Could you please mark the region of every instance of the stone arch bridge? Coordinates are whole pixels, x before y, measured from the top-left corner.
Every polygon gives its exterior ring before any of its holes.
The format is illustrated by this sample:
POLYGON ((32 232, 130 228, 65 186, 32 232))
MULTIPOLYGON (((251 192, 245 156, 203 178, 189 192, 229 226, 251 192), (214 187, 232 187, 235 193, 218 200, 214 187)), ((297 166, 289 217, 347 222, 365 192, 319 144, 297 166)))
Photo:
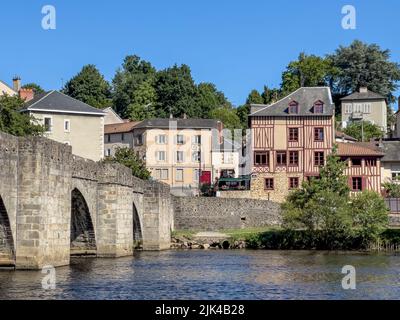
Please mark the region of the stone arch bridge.
POLYGON ((168 186, 154 181, 144 181, 132 176, 128 168, 115 164, 90 161, 73 155, 69 146, 39 137, 16 137, 0 132, 0 266, 10 266, 19 269, 39 269, 46 265, 60 266, 69 264, 71 255, 91 255, 99 257, 116 257, 132 255, 134 249, 140 247, 146 250, 160 250, 169 248, 173 223, 173 209, 168 186))

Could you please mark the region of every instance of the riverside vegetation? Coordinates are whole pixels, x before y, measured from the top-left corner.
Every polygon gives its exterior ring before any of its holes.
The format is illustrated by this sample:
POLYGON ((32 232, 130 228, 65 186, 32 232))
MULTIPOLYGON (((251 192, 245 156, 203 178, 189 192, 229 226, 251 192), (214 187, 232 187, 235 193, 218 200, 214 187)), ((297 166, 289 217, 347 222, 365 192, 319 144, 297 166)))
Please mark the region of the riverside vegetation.
MULTIPOLYGON (((351 194, 347 183, 347 178, 343 173, 347 164, 338 157, 335 146, 332 153, 328 156, 326 165, 320 168, 320 177, 303 182, 302 187, 291 192, 282 206, 283 223, 280 228, 273 228, 221 231, 228 235, 226 239, 211 244, 215 248, 256 248, 290 250, 294 249, 337 250, 396 250, 400 248, 400 230, 388 229, 389 220, 388 215, 388 210, 381 195, 371 191, 367 191, 351 194)), ((201 248, 201 244, 197 243, 193 233, 175 233, 175 247, 186 248, 201 248)))

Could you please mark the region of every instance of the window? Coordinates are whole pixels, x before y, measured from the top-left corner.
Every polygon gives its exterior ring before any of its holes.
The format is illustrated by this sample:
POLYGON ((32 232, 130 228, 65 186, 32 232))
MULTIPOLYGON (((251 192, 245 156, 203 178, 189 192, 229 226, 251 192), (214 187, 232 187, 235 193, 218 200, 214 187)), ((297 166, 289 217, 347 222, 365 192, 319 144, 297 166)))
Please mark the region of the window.
POLYGON ((159 144, 166 144, 166 135, 160 135, 156 136, 156 143, 159 144))
POLYGON ((111 136, 109 133, 107 136, 107 142, 111 142, 111 136))
POLYGON ((272 178, 266 178, 265 181, 265 190, 274 190, 274 179, 272 178))
POLYGON ((264 166, 269 165, 269 152, 255 152, 254 157, 254 165, 257 166, 264 166))
POLYGON ((352 166, 361 166, 361 159, 351 159, 352 166))
POLYGON ((64 120, 64 132, 70 132, 70 120, 64 120))
POLYGON ((111 149, 107 149, 106 154, 106 156, 111 156, 111 149))
POLYGON ((121 141, 124 141, 125 140, 125 136, 123 132, 121 135, 121 141))
POLYGON ((319 151, 314 153, 314 165, 317 166, 323 166, 324 164, 324 152, 321 152, 319 151))
POLYGON ((289 106, 289 110, 288 108, 289 114, 297 114, 298 112, 298 103, 294 101, 290 103, 289 106))
POLYGON ((362 189, 362 177, 353 177, 352 180, 352 191, 362 191, 363 187, 362 189))
POLYGON ((318 127, 319 128, 314 128, 314 141, 320 142, 324 141, 324 128, 318 127))
POLYGON ((371 103, 364 103, 363 110, 365 111, 363 112, 367 114, 371 113, 371 103))
POLYGON ((44 117, 44 127, 46 132, 51 132, 52 130, 52 118, 50 117, 44 117))
POLYGON ((377 160, 375 159, 365 159, 365 166, 370 167, 376 167, 377 163, 377 160))
POLYGON ((182 135, 177 135, 176 138, 176 144, 181 145, 185 144, 184 143, 184 136, 182 135))
POLYGON ((156 157, 158 161, 165 161, 166 159, 166 152, 164 151, 157 151, 156 153, 156 157))
POLYGON ((194 169, 193 174, 193 180, 196 182, 198 182, 200 178, 200 169, 194 169))
POLYGON ((299 178, 297 177, 290 177, 289 180, 289 189, 297 189, 299 186, 299 178))
POLYGON ((156 179, 163 180, 168 180, 168 169, 157 169, 155 170, 156 178, 156 179))
POLYGON ((136 138, 136 145, 143 145, 143 135, 139 134, 141 135, 137 135, 136 138))
POLYGON ((176 162, 183 162, 184 160, 184 155, 183 151, 177 151, 176 154, 176 162))
POLYGON ((299 129, 297 128, 289 128, 289 142, 298 142, 299 136, 299 129))
POLYGON ((200 151, 196 151, 192 153, 192 156, 193 162, 200 162, 201 160, 201 153, 200 151))
POLYGON ((351 114, 352 112, 352 104, 345 104, 345 113, 347 114, 351 114))
POLYGON ((183 182, 183 177, 184 169, 176 169, 176 175, 175 180, 178 182, 183 182))
POLYGON ((197 135, 193 137, 193 143, 196 144, 201 144, 201 135, 197 135))
POLYGON ((277 152, 277 166, 286 166, 287 162, 287 156, 286 152, 277 152))
POLYGON ((392 170, 392 180, 395 181, 400 181, 400 172, 397 171, 393 172, 392 170))
POLYGON ((314 113, 318 114, 322 114, 323 112, 323 106, 324 106, 322 102, 320 101, 319 101, 315 103, 314 106, 314 113))
POLYGON ((298 151, 290 151, 289 154, 289 165, 293 166, 297 166, 299 162, 299 155, 298 151))

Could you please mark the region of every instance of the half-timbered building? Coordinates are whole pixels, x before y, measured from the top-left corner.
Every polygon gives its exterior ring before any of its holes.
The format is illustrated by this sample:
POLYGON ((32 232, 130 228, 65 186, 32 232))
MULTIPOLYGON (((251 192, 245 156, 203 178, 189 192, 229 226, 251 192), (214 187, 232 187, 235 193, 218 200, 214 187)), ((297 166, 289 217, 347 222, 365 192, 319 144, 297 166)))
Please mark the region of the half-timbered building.
POLYGON ((252 105, 249 117, 249 123, 252 133, 252 174, 251 191, 252 197, 282 202, 292 189, 298 188, 303 180, 319 175, 319 168, 325 164, 327 156, 331 151, 335 142, 334 107, 329 87, 302 87, 284 98, 270 105, 252 105))

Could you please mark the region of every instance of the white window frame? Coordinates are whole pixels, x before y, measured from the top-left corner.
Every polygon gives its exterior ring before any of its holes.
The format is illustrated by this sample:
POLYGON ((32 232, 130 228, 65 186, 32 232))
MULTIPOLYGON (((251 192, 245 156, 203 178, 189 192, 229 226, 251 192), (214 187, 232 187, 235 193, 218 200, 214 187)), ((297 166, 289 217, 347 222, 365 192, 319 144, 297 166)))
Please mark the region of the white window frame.
POLYGON ((159 144, 163 145, 167 144, 167 135, 165 134, 161 134, 157 136, 156 137, 156 143, 159 144))
POLYGON ((177 145, 181 145, 185 144, 185 136, 181 134, 177 134, 179 135, 176 135, 176 143, 177 145), (182 141, 180 142, 178 138, 181 137, 182 137, 182 141))
POLYGON ((177 163, 181 163, 184 162, 184 152, 182 151, 176 151, 176 161, 177 163), (181 157, 180 157, 177 155, 181 155, 181 157))
POLYGON ((182 168, 177 168, 175 174, 175 181, 178 182, 183 182, 184 180, 184 169, 182 168), (181 179, 178 179, 178 172, 181 172, 181 179))
POLYGON ((161 162, 165 162, 166 160, 166 151, 157 151, 156 153, 157 161, 161 162), (163 157, 160 156, 163 155, 163 157))
POLYGON ((45 128, 45 132, 47 133, 51 133, 53 130, 53 117, 51 116, 44 116, 43 119, 43 124, 45 128), (50 119, 50 130, 46 130, 46 119, 50 119))
POLYGON ((168 180, 169 170, 167 169, 161 168, 157 168, 156 170, 155 168, 156 178, 156 179, 161 180, 168 180), (166 171, 166 177, 163 176, 163 172, 164 174, 166 171))
POLYGON ((200 135, 196 135, 194 136, 193 137, 193 144, 201 145, 199 144, 201 144, 201 140, 202 136, 200 135))
POLYGON ((352 105, 351 103, 346 103, 345 106, 345 114, 351 114, 353 110, 352 105))
POLYGON ((64 119, 64 132, 67 133, 71 132, 71 124, 70 119, 64 119), (68 124, 68 128, 66 128, 66 124, 68 124))
POLYGON ((193 152, 192 153, 192 161, 196 163, 202 162, 201 161, 201 151, 195 151, 193 152), (196 157, 197 158, 197 155, 199 155, 199 159, 196 159, 195 160, 195 155, 196 157))

